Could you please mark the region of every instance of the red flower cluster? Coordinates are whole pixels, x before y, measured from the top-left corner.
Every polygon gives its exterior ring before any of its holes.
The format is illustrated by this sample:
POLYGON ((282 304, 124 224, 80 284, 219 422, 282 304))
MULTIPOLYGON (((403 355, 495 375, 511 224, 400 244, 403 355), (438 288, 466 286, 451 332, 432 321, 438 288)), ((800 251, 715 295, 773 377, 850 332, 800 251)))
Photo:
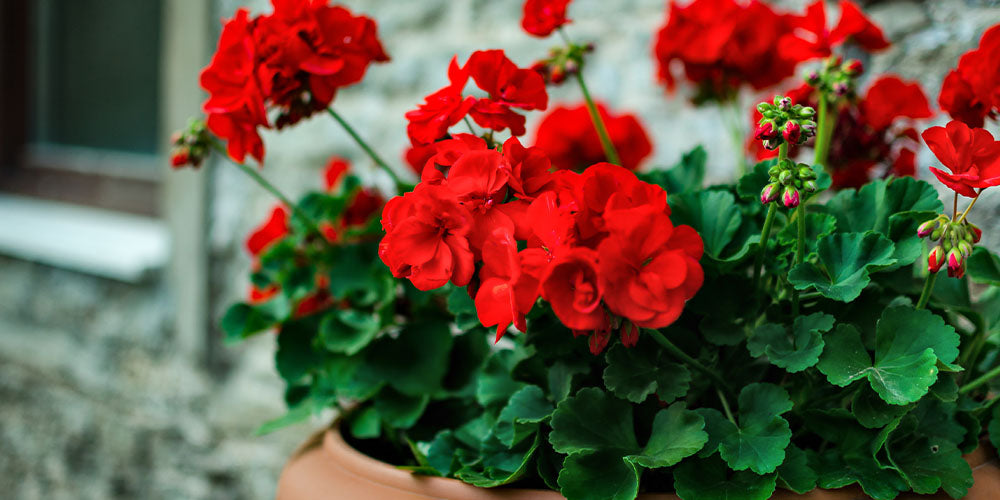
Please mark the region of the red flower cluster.
MULTIPOLYGON (((384 200, 378 192, 368 189, 361 189, 355 194, 346 208, 337 220, 320 222, 320 229, 325 237, 332 245, 343 241, 343 232, 347 229, 365 225, 385 204, 384 200)), ((291 214, 285 206, 279 204, 273 208, 268 219, 252 231, 246 241, 246 248, 254 260, 253 267, 259 267, 259 257, 273 245, 287 237, 291 230, 291 214)), ((304 316, 332 305, 332 300, 327 289, 329 285, 328 277, 321 273, 316 275, 315 291, 304 298, 296 305, 296 316, 304 316)), ((334 156, 328 162, 324 174, 325 187, 329 193, 338 189, 344 174, 351 168, 347 161, 334 156)), ((276 285, 262 290, 254 286, 250 289, 249 299, 251 303, 259 303, 267 301, 280 291, 276 285)))
POLYGON ((539 37, 547 37, 554 31, 570 21, 566 16, 566 10, 571 0, 526 0, 523 7, 522 27, 527 33, 539 37))
POLYGON ((815 0, 802 16, 777 11, 758 0, 694 0, 683 8, 673 0, 671 4, 667 24, 659 31, 654 51, 659 65, 659 76, 671 92, 675 86, 675 77, 670 66, 675 61, 681 62, 686 78, 700 88, 695 102, 711 99, 727 99, 744 84, 758 90, 772 86, 793 75, 798 64, 805 61, 830 55, 833 48, 849 41, 868 51, 880 50, 889 46, 880 28, 870 21, 852 1, 840 1, 841 18, 832 30, 828 29, 824 0, 815 0))
MULTIPOLYGON (((543 117, 537 128, 534 145, 540 149, 551 159, 553 167, 559 169, 580 170, 586 167, 606 160, 598 135, 589 114, 586 104, 582 103, 574 106, 558 106, 543 117)), ((607 129, 612 142, 619 153, 622 166, 630 170, 636 170, 639 166, 652 152, 652 145, 646 132, 636 116, 629 114, 611 114, 603 104, 597 103, 598 110, 607 129)))
POLYGON ((686 78, 700 87, 698 100, 711 99, 724 99, 745 84, 761 89, 777 84, 785 78, 793 75, 799 60, 786 57, 779 49, 779 42, 782 36, 792 32, 794 18, 788 14, 778 13, 762 2, 753 0, 748 3, 735 0, 694 0, 683 8, 675 1, 671 1, 667 24, 659 31, 655 45, 655 54, 659 67, 659 77, 671 92, 675 87, 675 78, 670 66, 675 60, 682 64, 686 78))
POLYGON ((1000 141, 996 141, 990 132, 981 128, 971 128, 960 120, 953 120, 944 127, 932 127, 922 132, 922 137, 934 154, 951 173, 931 166, 931 170, 942 183, 963 196, 974 198, 978 196, 977 189, 981 190, 988 187, 1000 185, 1000 141))
POLYGON ((496 131, 510 129, 512 135, 519 136, 525 134, 525 117, 515 112, 514 108, 526 110, 544 110, 547 106, 548 98, 544 78, 535 71, 518 67, 500 50, 474 51, 464 66, 458 66, 457 57, 452 59, 448 71, 449 85, 427 96, 424 103, 405 115, 408 122, 407 132, 413 146, 428 144, 447 137, 449 128, 469 115, 480 126, 496 131), (470 77, 478 88, 486 92, 488 97, 478 98, 463 95, 464 89, 470 77))
MULTIPOLYGON (((890 176, 913 176, 916 172, 916 153, 919 146, 917 130, 913 126, 912 121, 933 116, 929 101, 917 83, 904 81, 893 75, 884 75, 874 82, 863 97, 858 102, 840 109, 829 150, 828 161, 833 180, 833 187, 837 189, 860 187, 874 178, 890 176)), ((784 94, 791 98, 794 103, 816 107, 819 100, 811 86, 803 85, 784 94)), ((766 150, 756 141, 751 140, 747 145, 759 160, 776 156, 776 152, 766 150)), ((753 123, 757 123, 762 116, 753 109, 753 123)), ((793 149, 790 156, 797 154, 793 149)))
POLYGON ((794 16, 793 31, 782 36, 780 43, 781 50, 787 58, 798 61, 802 61, 830 56, 833 48, 850 41, 868 51, 876 51, 887 48, 890 44, 885 38, 881 29, 865 16, 859 7, 851 0, 841 0, 839 4, 841 16, 836 26, 831 30, 827 28, 827 19, 824 0, 818 0, 808 6, 805 14, 801 16, 794 16))
POLYGON ((388 201, 381 220, 386 233, 378 253, 396 277, 409 278, 418 289, 429 290, 449 282, 459 286, 469 285, 482 324, 496 327, 498 340, 511 323, 524 332, 525 317, 539 296, 549 302, 561 322, 578 334, 592 334, 589 345, 595 354, 605 347, 613 329, 620 329, 626 345, 635 344, 639 327, 660 328, 678 319, 684 304, 700 287, 704 278, 699 261, 703 250, 701 238, 691 227, 672 225, 664 190, 640 181, 627 169, 603 162, 578 173, 567 170, 551 172, 550 161, 539 148, 524 148, 516 138, 508 139, 500 151, 489 149, 484 140, 464 133, 436 144, 436 152, 423 169, 421 182, 412 192, 388 201))
POLYGON ((248 153, 260 162, 264 159, 264 147, 257 129, 271 127, 267 113, 272 107, 281 111, 274 124, 279 128, 292 124, 330 105, 338 88, 360 81, 371 61, 382 62, 389 60, 377 37, 375 22, 366 17, 354 15, 345 8, 327 5, 328 0, 272 0, 273 13, 250 18, 246 9, 241 9, 224 25, 216 53, 201 75, 201 85, 210 95, 202 107, 207 116, 207 126, 214 134, 227 141, 229 156, 241 163, 248 153))
POLYGON ((960 58, 957 68, 950 71, 944 80, 938 101, 942 109, 949 113, 952 118, 962 121, 970 127, 983 127, 986 117, 995 118, 1000 107, 1000 67, 997 63, 1000 58, 1000 24, 991 28, 984 33, 977 48, 966 53, 960 58))

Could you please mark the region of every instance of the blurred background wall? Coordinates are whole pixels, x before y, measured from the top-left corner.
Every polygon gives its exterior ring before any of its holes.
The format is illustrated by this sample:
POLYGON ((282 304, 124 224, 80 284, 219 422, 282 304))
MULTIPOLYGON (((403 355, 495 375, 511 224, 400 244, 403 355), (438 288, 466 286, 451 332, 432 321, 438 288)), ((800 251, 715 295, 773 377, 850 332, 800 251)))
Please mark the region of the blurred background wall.
MULTIPOLYGON (((204 498, 271 499, 281 466, 294 447, 323 423, 300 425, 262 438, 251 435, 260 423, 283 413, 282 388, 272 366, 273 338, 265 334, 237 346, 222 346, 216 325, 227 303, 246 294, 249 260, 241 247, 246 233, 264 218, 274 202, 224 160, 195 171, 170 172, 165 159, 167 137, 197 111, 202 98, 196 78, 215 44, 220 19, 247 2, 257 11, 268 8, 263 0, 0 0, 0 254, 0 497, 19 499, 204 498)), ((403 113, 446 82, 446 66, 454 53, 463 58, 478 48, 504 48, 518 64, 527 65, 545 53, 551 42, 527 37, 519 28, 521 0, 348 0, 343 3, 376 19, 392 63, 372 67, 363 83, 341 92, 333 105, 402 172, 401 153, 406 143, 403 113)), ((712 181, 729 178, 737 157, 716 107, 696 111, 680 96, 669 96, 655 83, 651 38, 666 17, 664 0, 575 0, 570 8, 572 37, 599 43, 586 75, 593 92, 615 109, 638 113, 653 138, 656 152, 645 168, 671 164, 698 142, 708 146, 712 181)), ((944 74, 989 26, 1000 22, 1000 6, 993 0, 862 1, 896 45, 865 62, 870 74, 889 70, 920 82, 933 103, 944 74)), ((370 182, 381 182, 369 162, 334 123, 321 116, 286 132, 264 134, 268 152, 263 174, 293 196, 321 184, 321 166, 332 153, 349 158, 370 182)), ((996 221, 1000 196, 989 191, 977 212, 996 221)), ((552 103, 580 100, 578 89, 568 85, 552 90, 552 103)), ((933 157, 925 150, 919 157, 925 179, 933 157)), ((771 2, 800 10, 805 1, 771 2)), ((993 230, 988 244, 1000 248, 1000 234, 993 230)))

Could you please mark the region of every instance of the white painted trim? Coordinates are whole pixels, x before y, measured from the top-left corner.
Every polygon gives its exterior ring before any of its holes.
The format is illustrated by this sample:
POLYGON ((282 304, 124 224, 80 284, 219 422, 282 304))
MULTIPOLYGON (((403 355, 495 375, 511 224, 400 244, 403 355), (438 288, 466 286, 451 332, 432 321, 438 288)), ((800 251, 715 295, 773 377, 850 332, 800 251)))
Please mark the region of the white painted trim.
POLYGON ((163 269, 168 260, 170 238, 165 223, 155 219, 105 210, 11 195, 0 195, 0 253, 23 259, 122 281, 136 283, 163 269))

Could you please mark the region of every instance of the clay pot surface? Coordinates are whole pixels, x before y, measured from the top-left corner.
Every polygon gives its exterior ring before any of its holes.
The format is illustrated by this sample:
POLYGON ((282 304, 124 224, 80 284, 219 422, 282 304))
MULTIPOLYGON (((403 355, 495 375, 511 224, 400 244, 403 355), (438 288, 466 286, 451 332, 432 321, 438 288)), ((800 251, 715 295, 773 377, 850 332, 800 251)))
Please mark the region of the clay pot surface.
MULTIPOLYGON (((278 483, 277 500, 541 500, 558 500, 564 498, 556 491, 504 488, 485 489, 475 487, 454 479, 416 475, 365 455, 351 447, 343 438, 336 427, 316 435, 300 447, 284 469, 278 483)), ((985 443, 974 452, 965 457, 973 467, 975 484, 964 500, 1000 500, 1000 469, 995 450, 985 443)), ((855 484, 854 486, 837 490, 815 490, 802 496, 779 488, 771 500, 870 500, 855 484)), ((899 495, 898 500, 951 500, 946 494, 922 495, 908 493, 899 495)), ((641 494, 638 500, 680 500, 674 494, 641 494)))

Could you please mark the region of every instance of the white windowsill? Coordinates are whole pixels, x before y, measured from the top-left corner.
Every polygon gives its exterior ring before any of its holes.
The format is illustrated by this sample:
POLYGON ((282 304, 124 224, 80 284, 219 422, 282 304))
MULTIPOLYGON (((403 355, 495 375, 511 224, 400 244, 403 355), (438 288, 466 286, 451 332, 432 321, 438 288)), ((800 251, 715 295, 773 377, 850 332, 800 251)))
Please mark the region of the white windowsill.
POLYGON ((169 235, 166 225, 160 220, 87 207, 10 195, 0 195, 0 254, 6 255, 99 276, 133 283, 141 281, 166 265, 169 253, 169 235))

